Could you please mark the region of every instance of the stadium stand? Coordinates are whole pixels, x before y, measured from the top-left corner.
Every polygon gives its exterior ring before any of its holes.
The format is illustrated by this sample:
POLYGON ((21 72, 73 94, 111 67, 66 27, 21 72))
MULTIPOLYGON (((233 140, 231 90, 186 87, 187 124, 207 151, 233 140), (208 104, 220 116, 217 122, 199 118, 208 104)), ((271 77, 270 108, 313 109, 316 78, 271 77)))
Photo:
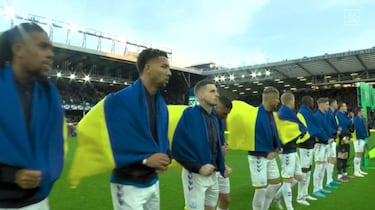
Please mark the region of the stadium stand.
MULTIPOLYGON (((172 66, 172 76, 167 88, 163 90, 163 94, 168 104, 187 104, 189 99, 189 93, 197 81, 205 78, 214 80, 219 88, 220 93, 234 99, 242 100, 254 105, 260 104, 260 94, 265 86, 274 86, 282 92, 291 91, 295 93, 298 108, 300 98, 304 95, 310 95, 316 98, 323 96, 335 98, 339 101, 345 101, 352 111, 358 104, 358 82, 365 82, 373 85, 375 81, 375 47, 367 49, 328 54, 312 57, 303 57, 298 59, 231 68, 222 67, 214 63, 205 63, 184 68, 172 66)), ((51 79, 55 82, 61 93, 66 113, 70 121, 78 121, 91 107, 108 94, 131 84, 137 79, 138 75, 135 65, 137 53, 152 44, 136 43, 120 39, 116 36, 91 29, 81 28, 74 30, 72 24, 66 23, 28 14, 20 16, 15 16, 14 23, 29 21, 36 22, 49 31, 49 36, 53 40, 55 56, 53 69, 50 74, 51 79), (64 40, 57 40, 56 31, 67 33, 64 40), (77 40, 70 40, 73 35, 82 37, 81 43, 77 44, 77 40), (96 42, 95 48, 88 44, 89 40, 96 42), (106 43, 109 48, 105 50, 106 43)), ((167 49, 171 62, 173 64, 172 50, 167 49)), ((369 116, 374 116, 373 112, 369 109, 369 116)), ((375 121, 370 118, 369 121, 372 126, 375 121)))

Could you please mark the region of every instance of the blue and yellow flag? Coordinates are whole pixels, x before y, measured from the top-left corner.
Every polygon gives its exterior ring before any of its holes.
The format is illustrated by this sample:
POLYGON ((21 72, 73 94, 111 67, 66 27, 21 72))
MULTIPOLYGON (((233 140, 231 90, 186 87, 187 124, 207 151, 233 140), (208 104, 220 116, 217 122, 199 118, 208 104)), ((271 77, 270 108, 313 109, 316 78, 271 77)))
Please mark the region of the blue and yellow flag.
POLYGON ((230 149, 252 151, 255 147, 255 142, 250 140, 255 138, 255 134, 254 132, 255 128, 255 124, 256 118, 251 116, 257 115, 257 109, 254 107, 242 101, 234 100, 232 102, 233 107, 231 111, 227 118, 227 129, 230 134, 227 141, 230 149))
POLYGON ((103 99, 89 111, 85 117, 79 122, 76 129, 77 137, 77 147, 70 171, 69 178, 72 186, 76 187, 82 178, 93 176, 102 173, 107 172, 115 168, 115 164, 109 139, 104 113, 104 99, 103 99))
POLYGON ((141 80, 137 80, 134 84, 113 94, 111 94, 97 104, 79 123, 77 127, 77 138, 78 142, 76 154, 72 164, 69 177, 70 181, 73 186, 77 186, 82 178, 110 171, 114 168, 119 168, 127 166, 134 163, 139 162, 155 153, 163 153, 167 154, 169 149, 168 130, 168 112, 167 107, 159 91, 155 96, 156 116, 156 139, 154 139, 149 126, 150 125, 147 101, 145 89, 141 80))
POLYGON ((276 123, 279 136, 282 143, 284 145, 288 143, 293 140, 297 139, 297 143, 301 143, 305 141, 310 138, 309 133, 308 135, 307 129, 303 124, 297 117, 296 113, 294 113, 291 109, 284 105, 282 105, 278 112, 274 114, 274 118, 276 123))
MULTIPOLYGON (((277 148, 281 148, 281 143, 277 131, 277 127, 275 122, 268 119, 269 115, 269 112, 267 112, 262 104, 258 107, 254 107, 242 101, 232 100, 233 107, 231 112, 228 116, 227 121, 227 127, 230 134, 228 142, 230 149, 235 149, 240 150, 251 151, 270 152, 275 150, 274 145, 274 140, 277 148)), ((271 114, 270 117, 274 118, 271 114)))

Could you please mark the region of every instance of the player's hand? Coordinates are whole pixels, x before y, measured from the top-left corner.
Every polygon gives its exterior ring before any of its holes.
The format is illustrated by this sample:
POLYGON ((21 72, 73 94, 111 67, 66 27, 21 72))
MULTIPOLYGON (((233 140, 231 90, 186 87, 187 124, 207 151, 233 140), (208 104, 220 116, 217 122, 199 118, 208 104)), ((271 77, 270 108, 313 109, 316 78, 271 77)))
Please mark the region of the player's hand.
POLYGON ((156 153, 148 157, 145 165, 151 168, 155 168, 157 171, 162 172, 166 171, 171 161, 168 155, 163 153, 156 153))
POLYGON ((346 136, 344 138, 343 136, 342 143, 345 144, 349 144, 350 142, 350 138, 346 136))
POLYGON ((224 157, 227 153, 228 151, 228 144, 224 144, 222 147, 222 152, 224 157))
POLYGON ((200 174, 204 176, 208 176, 213 174, 214 173, 216 168, 215 167, 214 165, 210 164, 206 164, 204 165, 200 168, 199 173, 200 174))
POLYGON ((330 144, 334 142, 334 139, 332 138, 328 140, 328 144, 330 144))
POLYGON ((266 158, 269 160, 271 160, 275 158, 276 154, 276 152, 272 152, 268 153, 266 158))
POLYGON ((40 183, 42 176, 42 175, 41 171, 24 169, 21 169, 16 172, 15 181, 16 184, 23 189, 32 189, 38 187, 40 183))
POLYGON ((342 128, 340 126, 337 130, 337 135, 340 135, 342 131, 342 128))
POLYGON ((225 165, 224 176, 224 177, 228 177, 232 172, 232 168, 231 168, 227 165, 225 165))

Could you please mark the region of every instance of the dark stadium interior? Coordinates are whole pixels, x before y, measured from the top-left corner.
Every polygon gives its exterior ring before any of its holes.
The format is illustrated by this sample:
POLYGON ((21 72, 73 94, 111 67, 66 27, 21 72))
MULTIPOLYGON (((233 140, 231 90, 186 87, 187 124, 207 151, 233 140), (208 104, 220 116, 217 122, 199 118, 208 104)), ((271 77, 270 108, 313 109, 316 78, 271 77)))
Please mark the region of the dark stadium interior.
MULTIPOLYGON (((167 104, 187 104, 190 92, 197 81, 204 79, 215 79, 220 76, 225 76, 225 80, 216 80, 220 94, 225 95, 232 99, 242 100, 256 107, 261 101, 261 93, 263 88, 267 86, 274 86, 282 92, 291 91, 296 95, 296 107, 300 106, 300 98, 304 95, 311 95, 315 100, 320 97, 330 97, 347 103, 350 111, 357 107, 357 88, 355 84, 358 81, 374 81, 375 54, 371 48, 367 54, 352 55, 340 54, 343 58, 338 58, 333 55, 329 58, 302 59, 262 65, 227 69, 216 66, 210 63, 183 68, 172 67, 172 75, 168 85, 162 92, 167 104), (263 72, 262 76, 252 77, 252 72, 263 72), (270 75, 266 77, 264 71, 270 71, 270 75), (229 79, 231 74, 236 78, 229 79), (316 71, 319 66, 322 70, 316 71)), ((70 122, 76 122, 94 105, 108 94, 119 90, 133 83, 139 76, 134 62, 103 53, 87 52, 83 49, 54 47, 55 54, 54 65, 50 77, 56 84, 62 96, 66 114, 70 122), (85 80, 85 76, 90 76, 90 80, 85 80), (74 78, 70 77, 74 73, 74 78)))

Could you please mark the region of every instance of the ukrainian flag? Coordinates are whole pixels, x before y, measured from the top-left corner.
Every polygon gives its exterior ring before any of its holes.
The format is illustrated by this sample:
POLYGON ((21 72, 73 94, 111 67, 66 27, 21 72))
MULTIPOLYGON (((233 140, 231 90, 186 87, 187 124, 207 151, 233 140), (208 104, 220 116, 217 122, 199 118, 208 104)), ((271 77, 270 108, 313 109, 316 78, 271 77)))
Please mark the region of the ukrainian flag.
POLYGON ((87 114, 78 124, 76 128, 77 138, 77 148, 70 172, 69 178, 72 186, 74 187, 78 185, 81 179, 87 177, 102 173, 107 172, 115 168, 115 164, 111 148, 107 127, 105 122, 104 109, 104 103, 105 99, 103 99, 87 113, 87 114))
POLYGON ((230 135, 228 135, 228 139, 227 143, 228 143, 230 149, 252 151, 255 149, 255 141, 251 141, 255 139, 255 125, 257 113, 258 109, 242 101, 234 100, 232 102, 233 106, 231 111, 227 118, 227 129, 230 135))
POLYGON ((156 116, 156 126, 157 140, 152 135, 149 126, 150 125, 147 101, 145 89, 141 80, 137 80, 133 85, 128 87, 108 96, 101 101, 81 120, 77 126, 77 139, 78 143, 76 152, 70 172, 69 178, 73 187, 78 185, 81 179, 87 177, 110 171, 115 168, 121 168, 142 160, 150 156, 155 153, 163 153, 167 154, 169 150, 168 129, 168 112, 167 107, 159 91, 155 96, 156 116))
POLYGON ((295 113, 289 108, 284 105, 282 105, 278 112, 279 113, 274 113, 274 118, 276 123, 279 136, 282 143, 284 145, 298 138, 297 143, 301 143, 305 141, 310 138, 309 133, 308 135, 307 129, 297 117, 295 113))

